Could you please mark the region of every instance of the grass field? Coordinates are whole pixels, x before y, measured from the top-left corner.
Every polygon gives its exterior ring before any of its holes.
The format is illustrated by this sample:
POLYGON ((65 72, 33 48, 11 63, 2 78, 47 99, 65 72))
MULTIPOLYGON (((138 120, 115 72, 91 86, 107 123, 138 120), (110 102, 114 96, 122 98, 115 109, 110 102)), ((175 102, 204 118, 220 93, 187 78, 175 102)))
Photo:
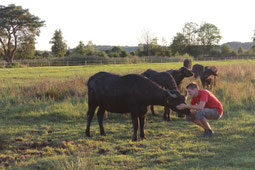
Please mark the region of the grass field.
MULTIPOLYGON (((90 76, 99 71, 106 71, 120 74, 141 73, 149 68, 161 71, 181 67, 182 63, 141 64, 84 66, 70 67, 41 67, 35 68, 1 69, 0 80, 0 169, 9 169, 254 169, 255 165, 255 74, 255 60, 234 60, 232 61, 224 61, 198 62, 204 65, 215 65, 219 70, 219 76, 217 80, 217 85, 213 92, 223 104, 224 114, 220 121, 209 121, 216 134, 211 138, 202 137, 203 130, 191 123, 179 118, 173 113, 173 121, 169 122, 163 121, 163 107, 156 107, 157 116, 153 117, 149 110, 145 130, 146 140, 135 142, 131 142, 132 128, 131 119, 129 114, 122 115, 114 113, 105 114, 104 125, 107 136, 100 136, 96 115, 91 126, 91 132, 93 136, 89 138, 85 136, 87 103, 87 91, 86 82, 90 76)), ((184 80, 184 86, 191 81, 199 81, 192 78, 184 80)))

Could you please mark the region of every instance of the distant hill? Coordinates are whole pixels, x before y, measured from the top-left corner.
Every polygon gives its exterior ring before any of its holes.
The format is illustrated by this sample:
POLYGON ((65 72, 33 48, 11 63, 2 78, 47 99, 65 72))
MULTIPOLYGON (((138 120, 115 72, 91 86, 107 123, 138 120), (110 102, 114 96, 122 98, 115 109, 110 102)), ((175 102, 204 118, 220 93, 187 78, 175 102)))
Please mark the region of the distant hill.
POLYGON ((255 45, 255 42, 243 42, 245 43, 239 42, 228 42, 223 44, 222 43, 222 47, 224 45, 229 45, 232 49, 237 50, 238 50, 238 49, 240 46, 244 48, 244 50, 248 50, 253 46, 255 45))
MULTIPOLYGON (((119 47, 129 52, 130 53, 132 51, 137 51, 138 47, 139 46, 121 46, 119 47)), ((109 45, 110 46, 104 45, 106 46, 101 45, 103 46, 99 45, 94 47, 96 48, 94 49, 103 50, 110 50, 115 46, 111 46, 109 45)))

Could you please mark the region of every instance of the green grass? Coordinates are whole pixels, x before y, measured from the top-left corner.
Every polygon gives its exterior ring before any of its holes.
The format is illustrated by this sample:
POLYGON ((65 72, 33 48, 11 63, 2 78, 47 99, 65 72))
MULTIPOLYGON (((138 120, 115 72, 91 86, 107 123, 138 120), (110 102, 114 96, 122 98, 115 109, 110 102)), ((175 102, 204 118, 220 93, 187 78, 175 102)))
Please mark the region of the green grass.
MULTIPOLYGON (((170 69, 176 69, 182 66, 184 64, 180 62, 175 62, 171 63, 157 63, 149 64, 151 63, 145 64, 132 64, 110 65, 94 65, 82 66, 48 67, 35 67, 10 69, 1 69, 0 80, 0 87, 5 86, 19 85, 26 86, 42 80, 54 79, 63 80, 68 80, 73 78, 76 76, 83 76, 87 78, 97 72, 102 71, 112 72, 121 74, 136 73, 141 73, 145 70, 149 68, 157 70, 162 70, 162 71, 170 69)), ((237 65, 241 63, 255 63, 255 60, 232 60, 230 61, 211 61, 193 62, 193 64, 199 63, 205 65, 216 65, 214 66, 222 65, 220 66, 229 65, 237 65)))
MULTIPOLYGON (((156 112, 158 116, 154 117, 148 112, 145 130, 146 140, 135 142, 131 142, 132 128, 130 114, 107 113, 104 120, 104 125, 107 136, 100 136, 96 113, 92 122, 91 131, 93 136, 89 138, 85 136, 87 103, 87 96, 86 81, 90 76, 99 71, 107 71, 121 74, 134 73, 141 73, 149 68, 161 71, 181 67, 182 63, 142 64, 63 67, 52 67, 8 69, 1 69, 0 82, 0 169, 9 169, 254 169, 255 165, 255 88, 254 60, 245 61, 241 60, 226 61, 198 62, 204 65, 216 65, 219 69, 219 76, 216 87, 213 92, 223 104, 224 114, 220 121, 209 121, 215 132, 214 138, 206 138, 202 137, 203 130, 191 123, 179 118, 173 113, 173 121, 167 122, 162 120, 163 112, 163 107, 156 107, 156 112)), ((184 85, 195 79, 190 78, 184 81, 184 85)))

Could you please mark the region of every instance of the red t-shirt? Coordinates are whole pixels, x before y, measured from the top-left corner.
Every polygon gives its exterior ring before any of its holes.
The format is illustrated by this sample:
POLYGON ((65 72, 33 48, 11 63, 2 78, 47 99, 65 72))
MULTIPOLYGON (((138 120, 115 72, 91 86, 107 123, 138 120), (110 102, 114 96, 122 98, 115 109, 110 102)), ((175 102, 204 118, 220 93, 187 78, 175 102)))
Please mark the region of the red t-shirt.
POLYGON ((223 108, 221 103, 220 102, 211 92, 207 90, 202 89, 198 91, 198 95, 197 97, 193 97, 191 101, 191 105, 196 105, 199 103, 197 102, 204 101, 206 103, 205 106, 205 108, 216 108, 219 114, 222 115, 223 113, 223 108))

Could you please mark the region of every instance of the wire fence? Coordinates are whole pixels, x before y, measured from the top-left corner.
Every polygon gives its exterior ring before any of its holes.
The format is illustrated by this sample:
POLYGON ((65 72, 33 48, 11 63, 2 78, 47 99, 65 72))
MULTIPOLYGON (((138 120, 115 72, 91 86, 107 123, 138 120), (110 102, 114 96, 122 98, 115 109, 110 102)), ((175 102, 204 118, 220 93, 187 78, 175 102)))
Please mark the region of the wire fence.
MULTIPOLYGON (((85 65, 83 66, 90 65, 96 65, 117 64, 128 64, 149 63, 157 63, 178 62, 183 62, 185 58, 183 57, 142 57, 122 58, 114 58, 88 57, 90 58, 85 57, 87 58, 82 58, 71 60, 70 58, 66 59, 52 59, 32 60, 15 60, 14 64, 20 64, 27 67, 33 67, 54 66, 78 66, 85 65)), ((255 59, 255 56, 233 56, 229 57, 211 57, 195 58, 192 60, 197 61, 210 61, 231 60, 240 60, 255 59)), ((5 68, 6 68, 8 64, 4 61, 0 61, 0 67, 5 68)))

